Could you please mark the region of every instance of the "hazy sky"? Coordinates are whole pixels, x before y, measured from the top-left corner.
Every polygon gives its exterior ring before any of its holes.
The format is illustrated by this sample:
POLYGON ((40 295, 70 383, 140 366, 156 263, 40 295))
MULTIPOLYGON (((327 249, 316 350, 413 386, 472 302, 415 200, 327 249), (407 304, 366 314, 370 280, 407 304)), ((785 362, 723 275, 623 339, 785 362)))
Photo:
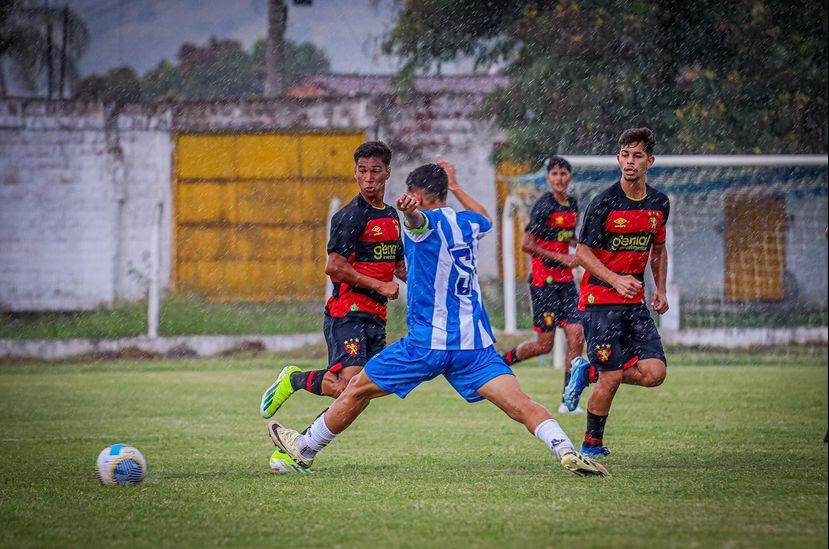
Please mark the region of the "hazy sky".
MULTIPOLYGON (((110 67, 127 64, 132 66, 142 73, 158 64, 164 58, 174 60, 179 47, 183 42, 205 43, 211 36, 239 39, 247 49, 256 38, 266 34, 267 0, 68 0, 68 4, 86 20, 92 37, 91 45, 80 65, 83 74, 104 72, 110 67)), ((294 6, 292 0, 285 0, 289 7, 287 37, 298 42, 309 41, 326 51, 334 72, 394 73, 398 65, 393 58, 381 55, 379 46, 382 35, 390 29, 394 19, 394 3, 390 0, 313 0, 312 6, 294 6)), ((452 67, 444 67, 445 72, 452 72, 452 67)))

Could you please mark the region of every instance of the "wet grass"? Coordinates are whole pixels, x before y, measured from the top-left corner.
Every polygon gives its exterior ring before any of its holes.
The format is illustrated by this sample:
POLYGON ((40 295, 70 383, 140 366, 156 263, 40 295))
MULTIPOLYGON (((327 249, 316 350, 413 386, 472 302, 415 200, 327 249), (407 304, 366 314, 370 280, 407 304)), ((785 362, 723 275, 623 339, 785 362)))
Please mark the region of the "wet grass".
MULTIPOLYGON (((672 352, 668 379, 660 389, 621 388, 604 438, 614 453, 605 461, 613 476, 606 479, 578 479, 563 471, 539 442, 487 403, 466 405, 442 379, 427 383, 403 401, 391 396, 373 403, 351 429, 319 456, 310 475, 271 475, 266 462, 272 448, 256 409, 260 394, 284 362, 300 360, 302 367, 321 367, 313 352, 284 355, 261 354, 200 360, 8 364, 0 368, 0 539, 2 547, 176 546, 407 547, 827 547, 827 451, 822 439, 827 427, 827 372, 825 351, 804 353, 789 347, 778 355, 746 353, 744 359, 702 352, 672 352), (124 489, 100 487, 91 470, 100 449, 118 440, 133 443, 146 454, 150 469, 142 486, 124 489)), ((534 398, 552 407, 557 403, 561 371, 525 365, 516 369, 520 383, 534 398)), ((294 396, 279 414, 288 425, 303 428, 328 402, 303 392, 294 396)), ((584 430, 584 416, 562 416, 561 423, 575 440, 584 430)))

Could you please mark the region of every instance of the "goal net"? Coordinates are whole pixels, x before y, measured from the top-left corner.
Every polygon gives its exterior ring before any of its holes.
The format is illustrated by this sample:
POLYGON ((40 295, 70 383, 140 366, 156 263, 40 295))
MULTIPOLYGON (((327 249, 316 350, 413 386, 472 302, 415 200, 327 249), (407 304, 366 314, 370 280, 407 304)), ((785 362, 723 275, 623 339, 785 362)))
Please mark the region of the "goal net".
MULTIPOLYGON (((669 300, 672 310, 660 320, 663 337, 669 342, 692 345, 733 346, 768 344, 826 343, 827 329, 827 241, 824 233, 827 226, 827 156, 659 156, 649 172, 648 183, 669 195, 672 204, 668 228, 669 273, 668 280, 669 300)), ((569 190, 579 201, 582 216, 591 198, 620 178, 614 157, 566 157, 573 165, 573 181, 569 190)), ((502 227, 522 231, 533 201, 547 189, 545 169, 536 172, 508 178, 509 194, 503 213, 502 227)), ((526 256, 504 239, 503 246, 504 273, 510 274, 506 263, 526 261, 526 256)), ((510 310, 515 311, 515 293, 504 286, 506 329, 515 328, 509 321, 510 310)), ((645 279, 652 292, 653 282, 649 274, 645 279)))

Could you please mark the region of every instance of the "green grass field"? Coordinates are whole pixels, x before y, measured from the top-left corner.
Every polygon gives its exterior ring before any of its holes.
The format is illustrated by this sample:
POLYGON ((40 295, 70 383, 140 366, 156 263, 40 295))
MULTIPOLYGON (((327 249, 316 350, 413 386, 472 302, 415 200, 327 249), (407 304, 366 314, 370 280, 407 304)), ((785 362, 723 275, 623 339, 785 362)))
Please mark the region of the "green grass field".
MULTIPOLYGON (((257 414, 259 395, 289 356, 264 355, 202 360, 3 365, 0 369, 0 541, 1 547, 66 546, 433 547, 827 547, 827 449, 822 439, 827 428, 827 351, 783 354, 708 355, 673 353, 665 386, 650 390, 623 386, 608 424, 605 441, 614 453, 605 462, 613 477, 583 480, 564 471, 542 444, 487 403, 466 405, 442 379, 425 384, 403 402, 393 396, 374 402, 354 426, 319 455, 310 475, 273 475, 266 464, 273 447, 257 414), (92 471, 99 450, 120 440, 138 446, 149 460, 148 476, 138 488, 100 487, 92 471)), ((533 397, 551 407, 556 404, 562 371, 530 366, 516 368, 520 382, 533 397)), ((321 399, 299 392, 278 414, 288 425, 303 428, 324 405, 321 399)), ((564 416, 560 422, 575 440, 583 434, 584 416, 564 416)))

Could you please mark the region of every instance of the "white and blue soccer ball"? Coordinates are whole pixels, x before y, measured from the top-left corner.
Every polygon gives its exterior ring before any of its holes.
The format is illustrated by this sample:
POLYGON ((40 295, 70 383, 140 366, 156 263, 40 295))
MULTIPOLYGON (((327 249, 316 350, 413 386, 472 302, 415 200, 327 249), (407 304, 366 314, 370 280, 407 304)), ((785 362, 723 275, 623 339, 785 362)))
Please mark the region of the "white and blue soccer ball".
POLYGON ((143 479, 147 469, 146 461, 142 453, 136 448, 127 444, 119 443, 107 447, 98 456, 96 468, 96 476, 103 485, 116 485, 125 486, 139 484, 143 479))

